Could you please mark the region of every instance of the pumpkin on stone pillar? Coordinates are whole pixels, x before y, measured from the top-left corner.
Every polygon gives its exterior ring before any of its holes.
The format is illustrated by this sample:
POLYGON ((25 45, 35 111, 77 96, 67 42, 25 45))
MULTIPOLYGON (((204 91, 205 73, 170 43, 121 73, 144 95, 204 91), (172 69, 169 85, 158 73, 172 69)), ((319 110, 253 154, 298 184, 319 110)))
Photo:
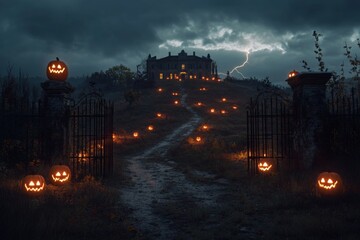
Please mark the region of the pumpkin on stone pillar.
POLYGON ((65 81, 67 79, 68 73, 68 68, 66 64, 62 61, 59 60, 59 58, 56 58, 56 60, 50 61, 47 66, 46 73, 49 80, 61 81, 65 81))

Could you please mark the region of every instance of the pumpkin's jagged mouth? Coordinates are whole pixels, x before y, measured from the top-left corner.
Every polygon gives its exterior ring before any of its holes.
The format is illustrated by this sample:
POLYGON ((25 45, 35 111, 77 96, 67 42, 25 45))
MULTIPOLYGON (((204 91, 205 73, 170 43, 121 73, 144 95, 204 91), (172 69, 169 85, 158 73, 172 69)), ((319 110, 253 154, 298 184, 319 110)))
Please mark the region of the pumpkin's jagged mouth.
POLYGON ((335 188, 336 188, 336 186, 338 182, 337 180, 335 183, 334 183, 330 185, 328 185, 322 184, 318 179, 318 183, 319 187, 329 190, 335 188))
POLYGON ((64 178, 58 178, 53 175, 51 175, 53 180, 56 182, 63 182, 68 181, 70 175, 68 175, 64 178))
POLYGON ((29 191, 38 192, 43 190, 45 186, 45 183, 43 183, 42 186, 38 187, 29 187, 25 184, 24 183, 26 191, 29 191))
POLYGON ((59 69, 54 69, 50 67, 48 67, 49 73, 61 74, 62 73, 65 71, 65 66, 64 68, 57 70, 59 69))

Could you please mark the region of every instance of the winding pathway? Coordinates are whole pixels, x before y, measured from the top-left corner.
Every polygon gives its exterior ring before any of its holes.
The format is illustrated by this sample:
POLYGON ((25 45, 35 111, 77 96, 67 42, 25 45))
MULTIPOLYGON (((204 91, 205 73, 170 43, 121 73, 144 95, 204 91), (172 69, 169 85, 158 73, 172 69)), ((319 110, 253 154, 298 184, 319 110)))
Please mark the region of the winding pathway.
MULTIPOLYGON (((189 106, 185 102, 187 95, 183 94, 181 100, 182 106, 192 113, 192 117, 185 123, 176 129, 156 145, 146 150, 140 154, 126 158, 128 165, 126 172, 130 177, 132 181, 132 185, 121 189, 123 202, 132 210, 132 219, 135 223, 135 227, 152 239, 173 239, 176 233, 176 230, 169 219, 165 219, 154 212, 153 208, 154 204, 165 203, 172 200, 176 200, 180 193, 189 196, 197 201, 209 206, 216 204, 217 196, 222 193, 224 186, 216 182, 209 184, 194 183, 187 179, 185 175, 174 167, 176 164, 167 158, 167 153, 170 147, 174 146, 187 137, 193 132, 200 123, 201 117, 189 106), (163 161, 155 161, 152 159, 160 159, 163 161)), ((206 176, 212 176, 206 173, 202 173, 206 176)))

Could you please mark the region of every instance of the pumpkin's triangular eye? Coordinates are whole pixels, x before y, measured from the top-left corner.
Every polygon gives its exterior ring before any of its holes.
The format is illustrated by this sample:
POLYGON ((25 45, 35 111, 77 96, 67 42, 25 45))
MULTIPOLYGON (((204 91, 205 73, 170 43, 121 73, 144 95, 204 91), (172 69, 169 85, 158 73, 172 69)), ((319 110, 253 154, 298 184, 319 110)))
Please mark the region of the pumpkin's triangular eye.
POLYGON ((35 186, 34 182, 32 181, 30 181, 29 186, 35 186))
POLYGON ((56 65, 54 64, 50 67, 55 68, 56 68, 56 65))
POLYGON ((64 171, 62 175, 65 176, 68 174, 64 171))
POLYGON ((269 166, 268 165, 266 162, 262 165, 265 167, 269 166))
POLYGON ((58 177, 62 175, 60 174, 62 173, 58 172, 54 175, 58 177))
POLYGON ((320 181, 321 183, 325 183, 325 179, 323 177, 320 181))
POLYGON ((36 184, 36 186, 40 186, 41 185, 40 181, 37 181, 36 184))
POLYGON ((328 179, 327 183, 329 184, 333 184, 333 180, 332 179, 328 179))
POLYGON ((60 64, 56 67, 59 69, 61 69, 61 65, 60 64))

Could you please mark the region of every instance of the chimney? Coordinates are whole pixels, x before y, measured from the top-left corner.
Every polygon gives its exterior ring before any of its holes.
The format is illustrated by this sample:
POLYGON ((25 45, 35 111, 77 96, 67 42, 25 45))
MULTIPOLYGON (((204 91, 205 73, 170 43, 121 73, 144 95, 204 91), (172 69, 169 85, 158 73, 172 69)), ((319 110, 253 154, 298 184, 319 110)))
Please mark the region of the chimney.
POLYGON ((170 51, 168 56, 171 56, 171 52, 170 51))
POLYGON ((195 51, 193 51, 193 56, 195 56, 195 51))

